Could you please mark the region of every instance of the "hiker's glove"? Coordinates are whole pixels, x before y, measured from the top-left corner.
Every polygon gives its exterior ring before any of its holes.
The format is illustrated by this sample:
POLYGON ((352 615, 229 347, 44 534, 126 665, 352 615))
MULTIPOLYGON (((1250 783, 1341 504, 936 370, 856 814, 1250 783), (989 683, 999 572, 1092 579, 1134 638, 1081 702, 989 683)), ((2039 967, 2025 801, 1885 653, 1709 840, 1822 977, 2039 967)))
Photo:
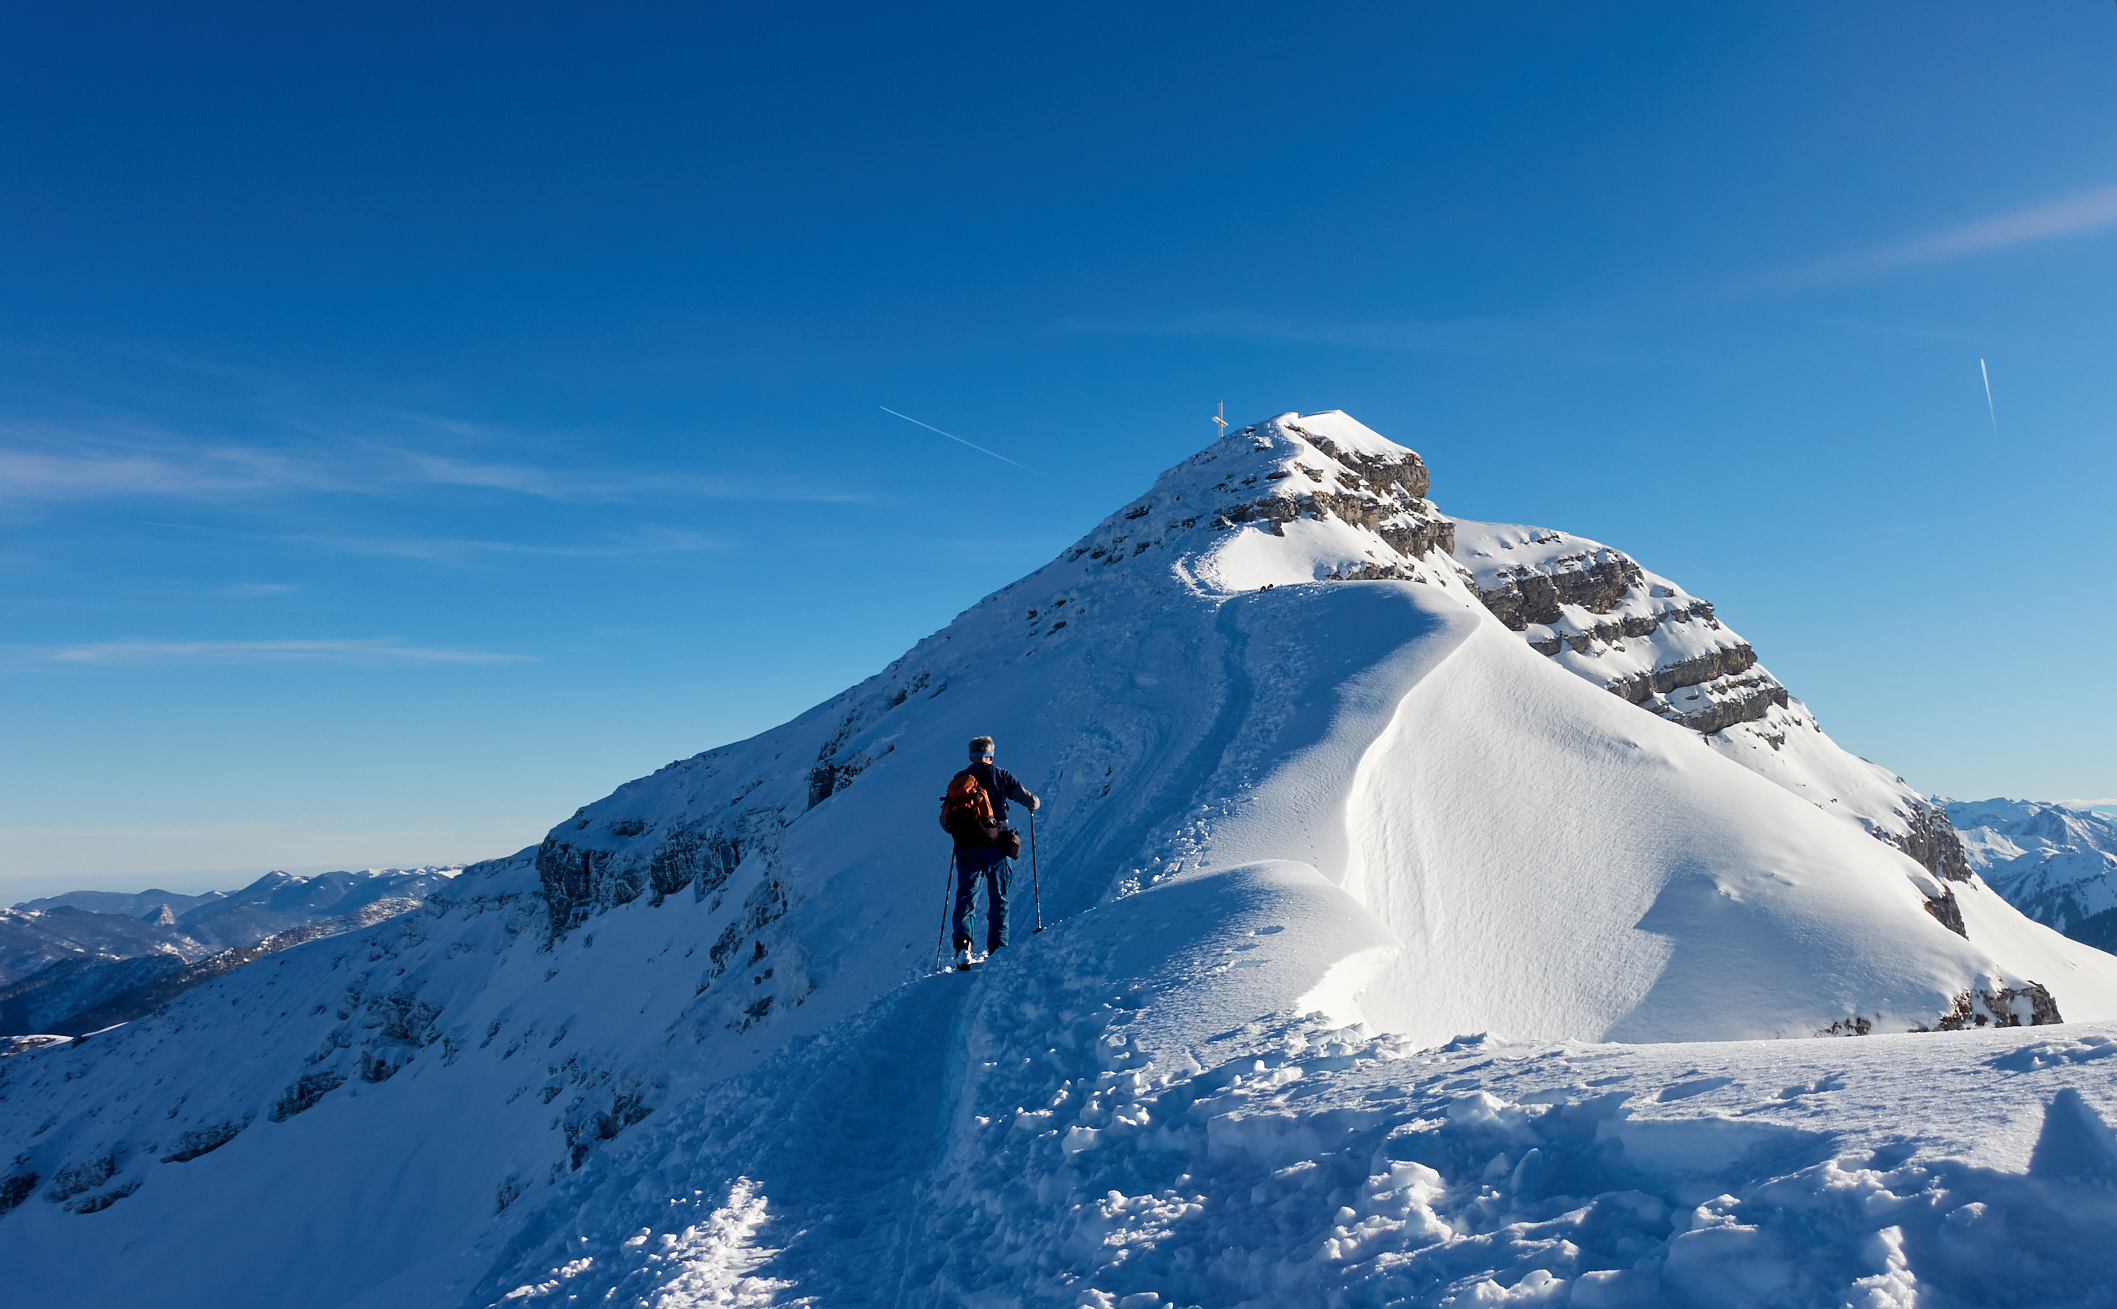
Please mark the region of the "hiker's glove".
POLYGON ((1032 796, 1028 803, 1028 807, 1032 812, 1036 810, 1040 807, 1040 800, 1032 796))

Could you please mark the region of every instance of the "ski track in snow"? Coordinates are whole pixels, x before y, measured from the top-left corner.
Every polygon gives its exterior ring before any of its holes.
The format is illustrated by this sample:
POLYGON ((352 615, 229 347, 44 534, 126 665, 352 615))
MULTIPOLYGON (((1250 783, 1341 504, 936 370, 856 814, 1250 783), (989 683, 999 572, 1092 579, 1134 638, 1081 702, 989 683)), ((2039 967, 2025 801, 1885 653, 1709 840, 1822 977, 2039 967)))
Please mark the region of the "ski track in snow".
MULTIPOLYGON (((35 1304, 286 1305, 303 1309, 578 1305, 1057 1306, 1554 1304, 1807 1307, 2106 1305, 2117 1220, 2117 962, 2021 917, 1975 880, 1955 884, 1966 934, 1941 925, 1921 866, 1809 792, 1842 771, 1881 813, 1897 794, 1815 731, 1779 779, 1708 742, 1538 653, 1484 609, 1440 545, 1403 555, 1384 539, 1439 541, 1411 456, 1338 413, 1247 428, 1176 469, 1053 564, 982 602, 873 679, 759 738, 676 763, 574 814, 539 848, 468 870, 423 910, 230 973, 132 1026, 0 1059, 0 1114, 13 1155, 0 1232, 9 1290, 35 1304), (970 973, 929 972, 943 841, 932 826, 936 784, 981 730, 1044 800, 1041 852, 1048 922, 970 973), (1909 1035, 1967 995, 2045 983, 2071 1024, 1909 1035), (1865 1039, 1811 1039, 1856 1019, 1865 1039)), ((1979 1020, 2033 1017, 2019 994, 1979 1020)))

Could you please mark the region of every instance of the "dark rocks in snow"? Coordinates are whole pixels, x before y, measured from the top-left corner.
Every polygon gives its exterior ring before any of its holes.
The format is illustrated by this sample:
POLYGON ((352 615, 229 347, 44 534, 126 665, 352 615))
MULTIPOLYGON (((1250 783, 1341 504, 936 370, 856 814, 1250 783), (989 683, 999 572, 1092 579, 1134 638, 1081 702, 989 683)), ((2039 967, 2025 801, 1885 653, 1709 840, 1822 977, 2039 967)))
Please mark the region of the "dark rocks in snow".
POLYGON ((200 1157, 217 1149, 231 1141, 247 1126, 247 1122, 223 1122, 184 1132, 179 1137, 171 1152, 161 1157, 164 1163, 184 1162, 200 1157))
POLYGON ((334 1068, 303 1074, 285 1090, 268 1114, 271 1121, 279 1122, 312 1108, 327 1094, 348 1080, 345 1073, 334 1068))
POLYGON ((1286 421, 1281 425, 1300 434, 1325 455, 1338 462, 1377 491, 1386 493, 1386 488, 1395 488, 1412 500, 1424 499, 1431 486, 1430 472, 1419 455, 1406 449, 1401 455, 1369 455, 1341 446, 1330 439, 1310 433, 1294 422, 1286 421))
POLYGON ((536 851, 535 863, 547 908, 550 935, 555 938, 585 923, 590 917, 650 893, 652 905, 690 886, 701 900, 720 892, 748 850, 757 847, 759 826, 776 829, 781 823, 776 811, 746 810, 727 818, 712 815, 660 827, 661 839, 648 847, 612 851, 550 834, 536 851))
POLYGON ((11 1175, 0 1181, 0 1215, 4 1215, 24 1202, 34 1191, 41 1177, 33 1171, 11 1175))
POLYGON ((1874 1028, 1873 1021, 1866 1017, 1857 1015, 1848 1018, 1836 1020, 1826 1027, 1818 1029, 1816 1033, 1818 1037, 1853 1036, 1865 1036, 1871 1034, 1874 1028))
MULTIPOLYGON (((2031 981, 2017 986, 2001 985, 1996 991, 1974 986, 1956 995, 1949 1010, 1940 1016, 1931 1027, 1922 1026, 1912 1029, 1919 1032, 1972 1030, 1989 1027, 1996 1028, 2053 1025, 2064 1022, 2054 998, 2042 984, 2031 981)), ((1869 1035, 1874 1029, 1873 1020, 1856 1015, 1817 1030, 1817 1036, 1869 1035)), ((1934 902, 1929 902, 1927 908, 1939 918, 1934 902)), ((1945 898, 1952 907, 1952 892, 1945 898)))
POLYGON ((64 1166, 55 1171, 51 1183, 46 1192, 47 1198, 55 1202, 63 1202, 101 1186, 118 1173, 118 1165, 114 1155, 106 1154, 91 1159, 81 1164, 64 1166))
MULTIPOLYGON (((1607 686, 1614 694, 1633 703, 1641 703, 1658 694, 1664 696, 1680 688, 1695 687, 1722 677, 1729 677, 1749 671, 1758 663, 1753 648, 1746 642, 1737 642, 1694 657, 1657 666, 1649 673, 1613 681, 1607 686)), ((1778 703, 1785 703, 1785 693, 1781 688, 1778 703)))
POLYGON ((641 882, 635 869, 626 868, 612 873, 613 851, 579 847, 549 835, 539 848, 534 859, 550 914, 551 933, 555 936, 575 928, 594 912, 631 901, 641 893, 641 882))
MULTIPOLYGON (((1562 617, 1561 605, 1575 605, 1597 614, 1607 614, 1644 576, 1638 565, 1622 552, 1603 547, 1538 566, 1523 565, 1500 571, 1498 586, 1478 586, 1479 599, 1512 630, 1523 631, 1530 623, 1554 624, 1562 617)), ((1652 626, 1625 635, 1645 635, 1652 626)), ((1703 616, 1711 618, 1710 605, 1706 605, 1703 616)))
POLYGON ((1907 815, 1911 831, 1898 843, 1905 852, 1934 874, 1952 881, 1969 882, 1973 874, 1960 837, 1943 809, 1930 803, 1917 803, 1907 815))
POLYGON ((1284 525, 1302 518, 1336 518, 1374 532, 1399 553, 1415 559, 1437 548, 1446 554, 1454 549, 1455 524, 1429 502, 1415 498, 1386 498, 1367 492, 1335 494, 1319 490, 1284 495, 1270 494, 1224 506, 1217 511, 1217 521, 1230 527, 1253 524, 1276 535, 1284 535, 1284 525))
MULTIPOLYGON (((1622 551, 1596 545, 1551 559, 1502 567, 1485 580, 1470 580, 1484 606, 1512 630, 1566 625, 1569 630, 1528 639, 1532 648, 1549 657, 1569 648, 1575 655, 1592 655, 1627 641, 1652 637, 1668 623, 1697 624, 1725 635, 1709 650, 1658 661, 1647 671, 1611 676, 1604 684, 1614 695, 1707 736, 1740 723, 1757 721, 1790 701, 1785 688, 1759 667, 1753 647, 1721 626, 1709 602, 1694 598, 1661 604, 1668 591, 1650 586, 1643 569, 1622 551), (1610 615, 1622 605, 1627 610, 1602 623, 1566 623, 1568 607, 1596 615, 1610 615)), ((1556 535, 1536 539, 1541 544, 1565 540, 1556 535)))
POLYGON ((2063 1022, 2055 1000, 2041 983, 2027 982, 2019 987, 2002 986, 1995 991, 1978 988, 1967 989, 1956 997, 1950 1010, 1939 1018, 1932 1030, 1951 1031, 1990 1027, 2041 1026, 2063 1022))
POLYGON ((740 844, 727 838, 719 827, 704 831, 694 825, 676 824, 649 858, 648 877, 654 904, 688 886, 695 886, 697 900, 720 890, 741 860, 740 844))
POLYGON ((101 1193, 88 1196, 66 1207, 80 1214, 90 1214, 102 1211, 136 1191, 140 1184, 137 1180, 101 1193))
POLYGON ((1968 933, 1961 909, 1952 889, 1944 887, 1940 898, 1929 898, 1924 905, 1925 910, 1945 927, 1968 940, 1968 933))

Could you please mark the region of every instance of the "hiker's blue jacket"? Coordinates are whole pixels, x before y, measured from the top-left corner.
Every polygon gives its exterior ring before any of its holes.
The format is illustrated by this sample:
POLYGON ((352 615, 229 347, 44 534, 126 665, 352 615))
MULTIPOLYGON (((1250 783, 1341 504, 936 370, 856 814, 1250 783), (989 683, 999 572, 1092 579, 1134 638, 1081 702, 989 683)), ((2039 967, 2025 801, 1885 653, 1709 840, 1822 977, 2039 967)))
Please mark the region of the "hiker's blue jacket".
POLYGON ((966 769, 994 799, 996 819, 1001 826, 1006 826, 1008 817, 1007 802, 1010 798, 1026 806, 1031 806, 1036 798, 1023 787, 1010 772, 991 763, 974 762, 966 769))

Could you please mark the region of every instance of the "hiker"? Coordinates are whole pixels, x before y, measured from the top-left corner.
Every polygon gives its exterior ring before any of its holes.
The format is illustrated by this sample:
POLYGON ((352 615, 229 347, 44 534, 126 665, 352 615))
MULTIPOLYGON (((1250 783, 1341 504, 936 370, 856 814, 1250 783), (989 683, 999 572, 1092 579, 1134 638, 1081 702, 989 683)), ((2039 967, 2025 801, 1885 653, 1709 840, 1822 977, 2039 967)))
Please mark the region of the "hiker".
POLYGON ((978 878, 985 878, 988 902, 987 956, 1008 943, 1007 897, 1013 869, 1012 857, 1021 853, 1020 835, 1007 827, 1007 802, 1011 799, 1035 811, 1041 802, 1010 773, 994 764, 994 740, 982 735, 969 743, 970 765, 952 779, 942 809, 942 826, 955 839, 957 879, 953 919, 955 962, 958 969, 970 968, 971 917, 978 878))

